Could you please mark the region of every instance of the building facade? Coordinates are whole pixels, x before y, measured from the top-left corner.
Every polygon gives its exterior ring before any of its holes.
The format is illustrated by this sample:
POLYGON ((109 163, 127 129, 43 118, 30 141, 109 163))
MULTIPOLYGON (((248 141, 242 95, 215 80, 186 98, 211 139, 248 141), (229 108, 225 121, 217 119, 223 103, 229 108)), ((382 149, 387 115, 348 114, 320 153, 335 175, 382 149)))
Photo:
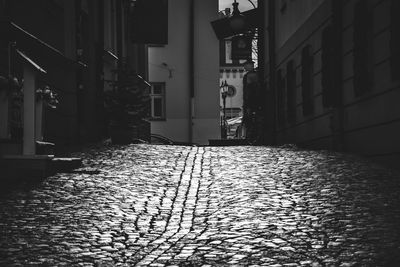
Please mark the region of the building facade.
POLYGON ((227 139, 239 138, 243 137, 242 131, 239 129, 242 122, 244 97, 243 93, 244 86, 243 79, 246 73, 243 64, 246 60, 232 60, 231 53, 232 55, 232 42, 231 37, 220 41, 220 84, 221 88, 220 101, 220 122, 222 139, 224 138, 226 130, 227 139), (225 96, 222 92, 225 84, 229 87, 225 96))
POLYGON ((144 73, 144 45, 135 45, 130 38, 130 16, 133 6, 132 1, 122 0, 78 0, 74 1, 52 0, 29 1, 25 0, 0 1, 1 31, 3 35, 1 42, 0 76, 4 78, 19 81, 24 92, 29 88, 35 93, 30 100, 24 99, 23 102, 38 106, 38 89, 49 88, 57 95, 58 104, 56 110, 43 106, 42 114, 34 119, 22 116, 25 108, 12 99, 13 92, 7 81, 1 89, 0 122, 1 154, 22 154, 22 132, 26 128, 24 123, 31 121, 35 132, 30 134, 34 141, 44 141, 54 143, 58 154, 67 153, 71 146, 88 142, 97 141, 107 136, 107 117, 105 113, 103 99, 104 90, 110 90, 112 83, 118 80, 117 69, 123 65, 128 65, 138 73, 144 73), (35 81, 28 85, 24 76, 24 65, 35 66, 35 81))
MULTIPOLYGON (((226 115, 227 119, 238 117, 242 115, 243 102, 243 78, 245 74, 245 70, 242 64, 247 60, 232 60, 231 55, 231 42, 230 38, 220 41, 220 84, 226 81, 230 88, 229 94, 226 99, 226 115)), ((221 113, 223 106, 223 99, 224 98, 220 97, 220 101, 221 113)))
POLYGON ((152 106, 151 117, 151 132, 177 141, 201 144, 208 144, 208 140, 220 138, 219 117, 219 50, 219 45, 209 22, 218 18, 218 1, 184 0, 168 1, 168 32, 167 43, 160 45, 150 45, 148 49, 148 80, 152 84, 151 95, 152 106))
POLYGON ((266 53, 264 69, 269 70, 265 76, 266 105, 268 112, 264 135, 270 143, 296 143, 309 147, 321 149, 332 149, 362 154, 377 160, 395 164, 400 159, 400 107, 396 102, 400 95, 399 72, 399 41, 398 20, 399 3, 395 0, 323 0, 283 1, 269 1, 262 11, 269 15, 265 22, 266 44, 266 53))

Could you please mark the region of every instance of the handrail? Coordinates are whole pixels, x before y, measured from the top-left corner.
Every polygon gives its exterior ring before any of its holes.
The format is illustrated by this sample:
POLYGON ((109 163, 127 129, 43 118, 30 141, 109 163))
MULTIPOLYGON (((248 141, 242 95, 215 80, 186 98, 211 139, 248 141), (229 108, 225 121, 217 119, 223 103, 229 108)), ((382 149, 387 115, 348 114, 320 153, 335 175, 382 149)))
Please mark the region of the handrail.
MULTIPOLYGON (((68 63, 80 66, 80 62, 77 61, 67 57, 61 52, 57 49, 25 30, 14 22, 6 20, 2 20, 1 22, 0 20, 0 32, 6 32, 5 36, 10 40, 8 41, 17 41, 13 39, 18 39, 18 34, 20 34, 20 36, 36 43, 42 47, 46 48, 47 50, 52 52, 52 54, 64 60, 64 62, 68 62, 68 63)), ((17 43, 18 47, 20 43, 17 43)))

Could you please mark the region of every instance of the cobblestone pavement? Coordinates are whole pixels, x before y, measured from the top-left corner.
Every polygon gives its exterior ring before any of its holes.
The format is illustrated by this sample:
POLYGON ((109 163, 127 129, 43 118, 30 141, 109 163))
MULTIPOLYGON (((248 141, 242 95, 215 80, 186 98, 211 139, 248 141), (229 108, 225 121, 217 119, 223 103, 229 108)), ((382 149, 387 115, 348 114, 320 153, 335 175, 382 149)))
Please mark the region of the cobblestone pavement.
POLYGON ((172 266, 400 266, 400 210, 400 175, 352 156, 320 151, 305 151, 294 148, 244 147, 197 147, 142 145, 131 145, 89 150, 83 154, 86 171, 54 175, 32 189, 17 190, 0 197, 0 266, 172 266), (98 171, 88 171, 89 167, 98 171))

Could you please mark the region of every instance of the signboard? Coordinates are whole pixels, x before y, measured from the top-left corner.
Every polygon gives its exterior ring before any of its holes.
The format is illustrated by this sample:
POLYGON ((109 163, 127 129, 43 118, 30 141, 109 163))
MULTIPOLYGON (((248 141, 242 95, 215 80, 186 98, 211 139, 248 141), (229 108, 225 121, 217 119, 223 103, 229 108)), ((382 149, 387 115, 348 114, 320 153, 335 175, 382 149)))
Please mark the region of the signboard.
POLYGON ((243 59, 247 59, 251 58, 252 52, 252 38, 244 35, 239 35, 241 36, 236 36, 232 38, 232 59, 235 60, 243 59))

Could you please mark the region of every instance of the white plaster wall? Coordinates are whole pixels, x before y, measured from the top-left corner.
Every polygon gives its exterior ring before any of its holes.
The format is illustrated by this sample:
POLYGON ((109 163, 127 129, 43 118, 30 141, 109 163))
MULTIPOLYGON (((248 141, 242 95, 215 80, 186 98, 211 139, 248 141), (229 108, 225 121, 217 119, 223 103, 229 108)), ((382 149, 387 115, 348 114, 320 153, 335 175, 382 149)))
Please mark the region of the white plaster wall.
POLYGON ((212 29, 210 22, 218 18, 218 0, 205 1, 201 0, 195 0, 195 40, 194 44, 195 56, 195 94, 192 108, 190 104, 190 23, 190 0, 174 0, 168 2, 169 8, 168 45, 161 47, 149 47, 148 57, 149 65, 149 82, 166 82, 166 121, 151 121, 151 132, 162 135, 177 141, 190 141, 190 126, 193 132, 192 141, 199 144, 208 144, 208 139, 220 138, 219 123, 219 68, 218 41, 212 29), (193 112, 193 125, 189 126, 189 107, 193 112))
POLYGON ((200 144, 208 144, 208 139, 213 139, 220 138, 219 113, 219 42, 215 35, 210 23, 212 21, 218 19, 218 0, 195 0, 195 41, 194 45, 195 57, 195 90, 193 128, 193 142, 200 144))
POLYGON ((151 125, 151 132, 157 134, 161 134, 159 135, 165 136, 175 141, 183 142, 187 142, 188 140, 188 119, 168 119, 168 121, 162 122, 163 121, 157 122, 152 122, 151 125))
POLYGON ((151 132, 165 136, 176 141, 189 141, 189 50, 189 1, 185 0, 174 0, 168 2, 168 10, 169 14, 168 19, 168 45, 161 47, 149 47, 148 55, 149 69, 149 82, 166 82, 166 115, 167 117, 165 121, 151 121, 151 132), (168 66, 163 66, 164 62, 168 66), (171 69, 171 78, 169 69, 171 69))
MULTIPOLYGON (((226 108, 242 108, 243 106, 243 79, 245 72, 244 73, 243 71, 241 75, 238 70, 237 74, 236 72, 236 77, 234 77, 233 72, 229 73, 229 76, 225 71, 223 74, 221 79, 220 77, 220 83, 226 80, 228 85, 233 85, 236 89, 236 93, 237 94, 232 97, 227 97, 226 100, 226 108)), ((220 98, 220 106, 223 107, 223 101, 221 95, 220 98)))
POLYGON ((217 118, 194 118, 193 121, 194 128, 193 137, 193 142, 199 144, 203 145, 207 145, 208 144, 210 139, 218 139, 221 137, 220 124, 219 113, 219 109, 218 111, 217 118))

